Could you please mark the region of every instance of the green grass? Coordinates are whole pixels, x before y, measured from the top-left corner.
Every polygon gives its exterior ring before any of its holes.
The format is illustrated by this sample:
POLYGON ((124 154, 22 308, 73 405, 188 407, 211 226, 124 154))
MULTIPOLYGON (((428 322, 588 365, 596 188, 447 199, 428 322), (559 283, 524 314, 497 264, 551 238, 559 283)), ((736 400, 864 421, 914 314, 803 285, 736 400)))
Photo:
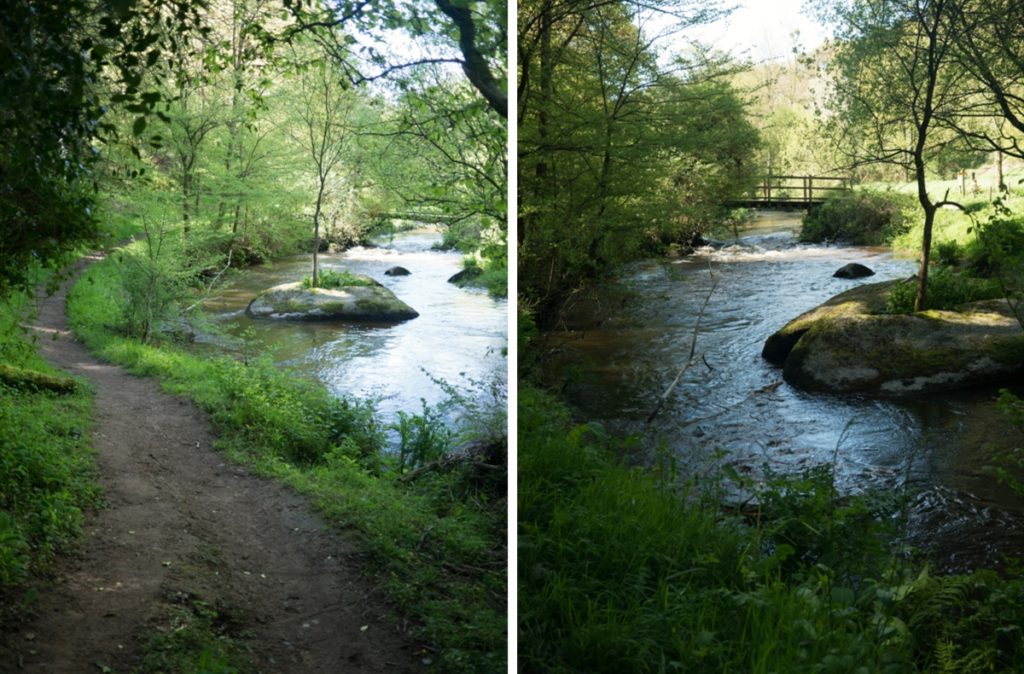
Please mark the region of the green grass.
POLYGON ((306 493, 332 523, 357 533, 372 556, 371 567, 392 598, 418 625, 416 636, 434 647, 438 672, 505 671, 505 570, 504 543, 505 513, 501 494, 458 472, 426 476, 411 482, 398 482, 391 458, 382 454, 382 431, 369 404, 331 397, 323 387, 298 379, 265 359, 244 363, 228 358, 197 357, 172 346, 147 346, 120 336, 124 298, 112 262, 102 262, 90 267, 69 295, 69 316, 75 332, 97 355, 128 367, 134 373, 159 377, 167 390, 192 398, 210 414, 222 438, 219 445, 229 456, 306 493))
MULTIPOLYGON (((57 555, 71 551, 77 542, 84 510, 99 505, 99 491, 95 481, 92 449, 89 441, 93 397, 87 386, 79 385, 69 395, 8 388, 0 384, 0 618, 11 619, 28 606, 34 590, 28 589, 47 571, 57 555)), ((11 366, 55 374, 59 373, 37 355, 30 334, 20 328, 19 324, 32 303, 27 295, 17 292, 0 303, 0 362, 11 366)))
MULTIPOLYGON (((324 289, 336 289, 345 287, 360 286, 370 286, 374 285, 373 281, 362 277, 351 274, 348 270, 337 271, 332 269, 326 269, 318 272, 317 287, 324 289)), ((312 276, 306 276, 301 283, 303 288, 312 288, 312 276)))
POLYGON ((522 384, 519 401, 519 648, 521 672, 624 672, 863 673, 1021 671, 1024 666, 1024 583, 987 574, 933 578, 926 567, 895 553, 891 545, 894 501, 889 494, 838 500, 828 469, 816 469, 800 477, 772 478, 760 490, 761 509, 747 520, 724 512, 717 487, 729 479, 749 489, 759 488, 728 469, 721 477, 678 487, 673 475, 630 468, 614 458, 621 449, 596 426, 574 426, 558 400, 522 384))
MULTIPOLYGON (((976 278, 955 271, 947 267, 941 267, 929 273, 924 310, 955 310, 965 303, 983 300, 1003 297, 1003 290, 996 280, 976 278)), ((913 313, 918 285, 905 283, 894 286, 889 295, 886 310, 890 314, 913 313)))

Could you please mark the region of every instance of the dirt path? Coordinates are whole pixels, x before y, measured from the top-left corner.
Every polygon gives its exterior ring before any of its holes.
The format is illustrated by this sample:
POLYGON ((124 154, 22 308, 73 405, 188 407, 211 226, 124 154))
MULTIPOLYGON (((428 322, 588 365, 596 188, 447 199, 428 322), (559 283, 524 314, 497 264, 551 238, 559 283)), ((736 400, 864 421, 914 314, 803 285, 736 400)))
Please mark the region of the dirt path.
POLYGON ((96 389, 94 441, 101 483, 110 506, 87 519, 80 556, 66 565, 56 586, 42 593, 35 606, 36 620, 8 638, 22 660, 8 671, 53 674, 96 673, 106 668, 127 673, 138 662, 139 636, 153 627, 166 629, 166 604, 207 601, 252 648, 254 661, 263 673, 422 672, 410 640, 398 632, 384 602, 358 571, 357 548, 323 526, 302 497, 275 483, 250 474, 210 448, 215 437, 207 419, 191 402, 164 393, 156 380, 132 376, 119 367, 96 360, 69 335, 65 313, 66 286, 40 303, 37 330, 59 339, 40 339, 40 351, 50 362, 70 373, 87 376, 96 389))

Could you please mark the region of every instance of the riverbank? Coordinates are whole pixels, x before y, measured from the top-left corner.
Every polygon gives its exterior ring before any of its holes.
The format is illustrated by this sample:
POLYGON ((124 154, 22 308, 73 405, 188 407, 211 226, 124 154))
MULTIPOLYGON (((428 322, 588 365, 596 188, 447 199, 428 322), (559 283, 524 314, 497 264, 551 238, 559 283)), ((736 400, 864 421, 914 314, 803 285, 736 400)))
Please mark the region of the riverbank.
MULTIPOLYGON (((347 560, 359 560, 357 565, 398 608, 406 638, 422 644, 414 660, 430 671, 467 672, 503 669, 505 656, 505 467, 477 471, 476 461, 455 462, 404 481, 391 463, 399 460, 382 453, 382 431, 370 404, 331 396, 321 387, 298 380, 273 365, 266 357, 246 361, 190 355, 171 345, 147 346, 119 335, 125 300, 112 259, 92 266, 72 292, 68 310, 79 338, 104 359, 120 362, 135 373, 160 377, 168 391, 193 398, 210 416, 219 437, 215 444, 224 455, 248 466, 255 474, 274 478, 310 499, 333 528, 354 532, 359 544, 347 560)), ((221 633, 210 629, 188 632, 190 643, 199 640, 198 650, 179 654, 184 658, 231 658, 231 653, 217 647, 221 633)), ((203 596, 196 596, 177 616, 194 626, 220 620, 223 615, 203 596)), ((153 649, 175 651, 175 645, 159 639, 153 649)), ((422 430, 437 431, 441 428, 425 422, 422 430)), ((205 491, 198 476, 191 488, 205 491)), ((224 567, 223 572, 241 573, 242 569, 224 567)))
POLYGON ((1019 671, 1024 665, 1024 585, 1020 579, 1002 579, 990 572, 943 576, 930 575, 927 565, 892 543, 902 504, 889 492, 871 492, 839 500, 830 471, 817 469, 758 482, 733 468, 699 475, 680 483, 669 456, 652 472, 628 467, 620 457, 630 443, 610 435, 597 423, 573 425, 562 402, 523 384, 519 404, 519 515, 521 536, 519 562, 520 668, 526 672, 641 672, 672 668, 681 671, 806 672, 903 671, 1019 671), (722 510, 722 493, 736 488, 756 491, 755 507, 722 510))

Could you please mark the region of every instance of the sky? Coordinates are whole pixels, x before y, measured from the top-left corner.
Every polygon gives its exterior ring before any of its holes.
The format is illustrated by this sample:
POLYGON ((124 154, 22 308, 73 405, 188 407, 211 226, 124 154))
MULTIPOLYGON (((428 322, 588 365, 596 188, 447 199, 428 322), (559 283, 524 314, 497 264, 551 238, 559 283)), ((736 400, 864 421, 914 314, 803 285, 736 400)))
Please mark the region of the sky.
POLYGON ((756 61, 786 59, 792 58, 793 41, 790 34, 799 30, 799 41, 804 50, 812 50, 821 44, 829 35, 828 29, 820 25, 807 13, 801 12, 805 0, 739 0, 735 3, 740 7, 728 18, 686 33, 722 51, 729 51, 739 57, 746 56, 756 61))

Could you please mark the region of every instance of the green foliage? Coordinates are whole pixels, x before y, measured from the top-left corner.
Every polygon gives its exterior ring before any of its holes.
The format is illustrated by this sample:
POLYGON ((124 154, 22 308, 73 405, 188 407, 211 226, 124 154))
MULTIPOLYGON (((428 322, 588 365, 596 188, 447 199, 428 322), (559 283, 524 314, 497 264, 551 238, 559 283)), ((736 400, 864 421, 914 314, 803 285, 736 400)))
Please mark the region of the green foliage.
MULTIPOLYGON (((1001 482, 1008 485, 1017 493, 1024 496, 1024 441, 1021 446, 1016 447, 995 458, 992 470, 1001 482)), ((998 406, 1014 426, 1019 430, 1024 430, 1024 400, 1005 389, 1001 389, 998 406)))
MULTIPOLYGON (((334 524, 359 531, 391 598, 415 619, 418 637, 438 647, 436 666, 439 672, 502 671, 505 667, 505 560, 503 549, 505 510, 502 498, 461 473, 430 475, 405 485, 381 468, 389 462, 383 451, 384 436, 371 404, 332 396, 325 389, 278 369, 267 359, 208 358, 192 355, 167 345, 160 349, 121 337, 109 327, 116 324, 125 304, 111 260, 93 265, 69 295, 69 315, 73 328, 93 351, 140 374, 158 376, 169 391, 189 396, 208 412, 221 431, 221 447, 232 457, 307 494, 334 524)), ((431 425, 409 417, 411 426, 431 425)))
POLYGON ((130 111, 136 127, 143 127, 162 95, 143 86, 143 63, 152 66, 155 58, 171 61, 163 55, 185 51, 183 43, 174 41, 174 35, 187 34, 199 27, 199 13, 194 3, 172 0, 73 1, 43 4, 26 0, 15 0, 4 5, 4 48, 0 56, 0 136, 3 140, 0 169, 4 179, 0 184, 0 294, 25 283, 24 273, 36 262, 47 266, 65 262, 76 247, 95 241, 101 229, 93 213, 93 182, 99 146, 117 135, 117 127, 112 122, 113 110, 130 111))
MULTIPOLYGON (((747 118, 746 101, 726 80, 733 70, 729 64, 677 61, 669 68, 660 67, 656 45, 639 34, 645 6, 614 2, 599 10, 580 4, 558 10, 550 3, 533 0, 519 4, 521 86, 519 100, 519 288, 541 322, 549 320, 560 302, 584 282, 674 240, 686 242, 724 215, 723 200, 743 193, 759 172, 753 161, 759 135, 747 118)), ((712 7, 694 18, 695 23, 713 19, 717 11, 712 7)))
MULTIPOLYGON (((354 286, 373 286, 373 281, 352 274, 347 270, 338 271, 333 269, 327 269, 319 271, 317 279, 318 283, 317 287, 325 289, 335 289, 354 286)), ((312 276, 305 276, 301 284, 303 288, 312 288, 312 276)))
MULTIPOLYGON (((70 551, 79 533, 83 509, 98 504, 98 489, 94 481, 91 449, 88 441, 92 400, 88 390, 80 385, 74 392, 64 395, 7 388, 0 383, 0 592, 24 582, 47 568, 57 553, 70 551)), ((38 370, 53 370, 34 354, 34 347, 17 331, 0 332, 0 351, 3 361, 38 370)), ((23 301, 0 302, 0 327, 21 317, 23 301)))
POLYGON ((412 414, 402 411, 398 412, 398 420, 391 426, 399 434, 398 471, 402 473, 415 468, 423 466, 444 456, 450 449, 452 434, 440 409, 429 407, 425 400, 421 400, 423 411, 419 414, 412 414))
POLYGON ((1024 638, 1019 627, 1024 608, 1024 583, 984 573, 961 577, 935 577, 891 548, 892 515, 898 504, 885 494, 839 498, 828 470, 818 469, 796 478, 771 477, 761 488, 726 466, 722 477, 690 482, 680 491, 662 476, 627 467, 612 457, 622 449, 596 425, 573 426, 564 405, 526 385, 520 387, 519 422, 519 568, 520 666, 526 672, 740 671, 745 672, 940 672, 945 665, 956 671, 1017 671, 1024 657, 1024 638), (740 518, 723 513, 718 487, 723 479, 753 493, 757 507, 740 518))
POLYGON ((858 190, 847 194, 830 198, 818 208, 810 210, 803 219, 799 239, 805 242, 827 242, 840 241, 860 245, 877 245, 888 242, 909 228, 915 204, 911 198, 899 193, 868 190, 858 190))
MULTIPOLYGON (((1003 292, 995 280, 975 278, 965 273, 952 270, 946 266, 929 272, 925 305, 924 309, 954 310, 964 303, 1001 297, 1003 292)), ((902 283, 893 287, 888 298, 886 311, 893 314, 913 312, 917 288, 916 284, 902 283)))
POLYGON ((127 335, 149 342, 164 323, 175 316, 180 309, 178 305, 187 295, 190 284, 197 274, 188 262, 179 234, 162 224, 155 227, 146 226, 143 240, 125 249, 118 255, 121 289, 125 297, 123 326, 127 335))
POLYGON ((933 255, 940 265, 947 267, 955 267, 960 263, 964 256, 964 250, 956 240, 947 240, 935 243, 933 255))

